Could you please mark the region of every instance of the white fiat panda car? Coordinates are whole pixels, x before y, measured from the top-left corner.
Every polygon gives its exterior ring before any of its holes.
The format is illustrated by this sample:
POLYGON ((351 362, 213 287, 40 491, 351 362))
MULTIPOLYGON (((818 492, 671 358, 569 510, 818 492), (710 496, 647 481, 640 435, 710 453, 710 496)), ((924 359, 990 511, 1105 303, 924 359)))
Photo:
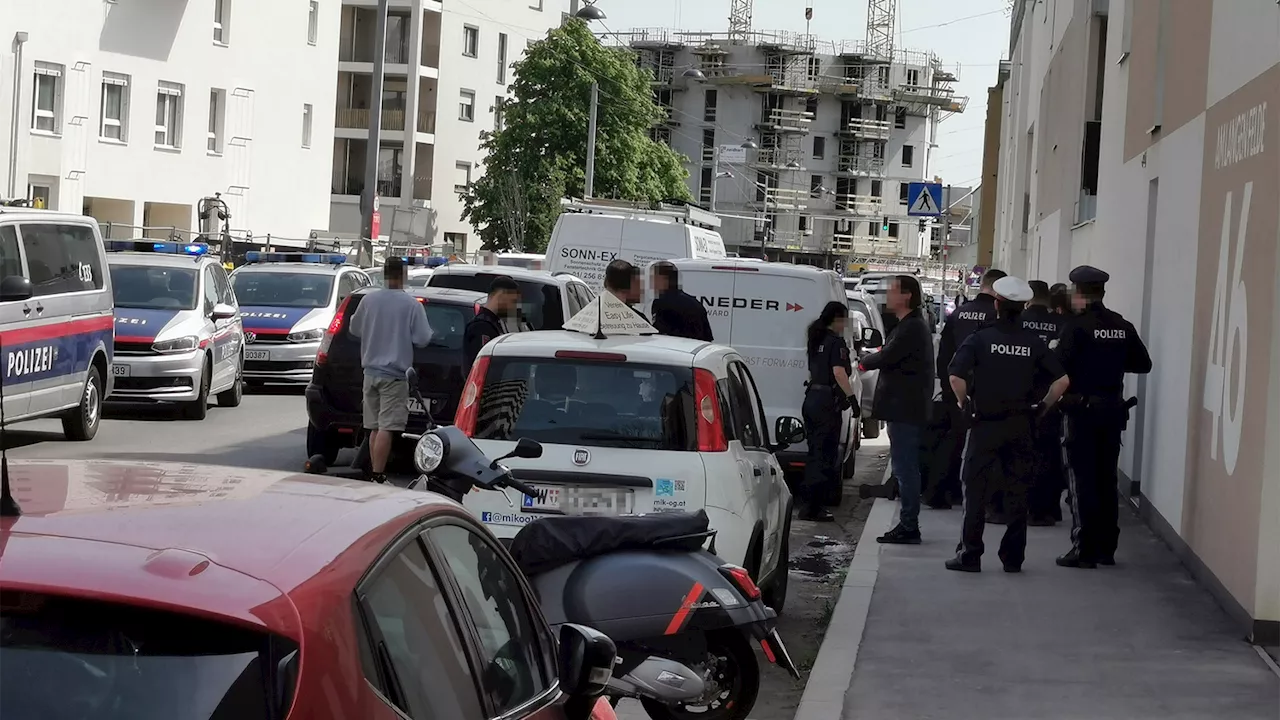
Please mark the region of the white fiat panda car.
POLYGON ((464 503, 499 538, 512 538, 523 525, 547 514, 620 514, 706 510, 716 535, 717 555, 750 570, 771 606, 780 611, 786 595, 792 498, 774 453, 804 436, 798 418, 781 418, 777 424, 778 443, 772 439, 759 389, 743 356, 727 346, 661 335, 607 292, 558 330, 503 335, 484 346, 465 384, 455 422, 490 458, 506 454, 521 437, 543 444, 540 458, 508 460, 514 476, 538 489, 536 498, 512 491, 471 493, 464 503))

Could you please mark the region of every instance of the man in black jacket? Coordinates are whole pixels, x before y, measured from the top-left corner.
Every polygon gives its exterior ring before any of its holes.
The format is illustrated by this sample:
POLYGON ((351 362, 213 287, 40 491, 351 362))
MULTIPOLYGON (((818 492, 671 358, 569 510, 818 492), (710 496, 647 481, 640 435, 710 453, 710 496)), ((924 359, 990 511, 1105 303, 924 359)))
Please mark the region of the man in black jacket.
POLYGON ((899 544, 920 544, 921 536, 918 523, 921 490, 920 453, 921 436, 929 420, 934 384, 933 332, 924 316, 922 289, 917 279, 909 274, 890 278, 885 307, 894 314, 898 322, 881 350, 862 359, 860 368, 880 371, 873 402, 872 417, 886 422, 890 443, 891 469, 898 480, 901 504, 900 523, 877 540, 882 543, 899 544))
POLYGON ((651 305, 652 324, 661 334, 712 342, 713 336, 706 309, 698 299, 680 289, 678 270, 674 264, 666 261, 659 261, 653 265, 652 281, 656 296, 651 305))
POLYGON ((515 314, 520 298, 520 290, 518 285, 511 277, 499 276, 491 283, 486 303, 480 307, 476 315, 467 325, 464 331, 464 373, 468 373, 480 351, 487 342, 505 333, 502 318, 515 314))

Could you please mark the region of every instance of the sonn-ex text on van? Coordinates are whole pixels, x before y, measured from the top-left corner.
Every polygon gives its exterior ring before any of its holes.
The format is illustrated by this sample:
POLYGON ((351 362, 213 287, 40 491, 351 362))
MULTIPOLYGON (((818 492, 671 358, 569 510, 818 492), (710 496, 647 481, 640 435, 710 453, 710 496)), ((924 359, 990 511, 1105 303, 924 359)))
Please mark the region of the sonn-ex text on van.
POLYGON ((618 252, 603 250, 565 247, 561 249, 561 257, 573 259, 580 259, 606 262, 610 262, 616 258, 618 252))
POLYGON ((713 308, 726 308, 777 311, 781 309, 780 301, 760 298, 720 297, 712 297, 700 296, 700 300, 705 306, 713 308))

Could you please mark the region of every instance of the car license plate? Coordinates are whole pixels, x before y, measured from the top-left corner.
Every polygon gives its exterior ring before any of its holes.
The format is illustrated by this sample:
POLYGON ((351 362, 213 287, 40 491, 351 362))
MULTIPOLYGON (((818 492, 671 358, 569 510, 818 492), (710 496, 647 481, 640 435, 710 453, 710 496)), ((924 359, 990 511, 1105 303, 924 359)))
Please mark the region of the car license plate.
POLYGON ((245 350, 245 360, 253 360, 264 361, 270 359, 270 352, 266 350, 245 350))
POLYGON ((633 512, 634 498, 632 490, 617 488, 583 487, 564 487, 531 485, 538 492, 535 497, 523 496, 521 508, 523 512, 558 514, 587 515, 621 515, 633 512))
POLYGON ((425 414, 425 410, 422 403, 416 398, 412 397, 408 399, 408 409, 411 414, 425 414))
POLYGON ((117 364, 112 364, 112 375, 115 377, 129 377, 131 373, 131 368, 129 365, 117 364))

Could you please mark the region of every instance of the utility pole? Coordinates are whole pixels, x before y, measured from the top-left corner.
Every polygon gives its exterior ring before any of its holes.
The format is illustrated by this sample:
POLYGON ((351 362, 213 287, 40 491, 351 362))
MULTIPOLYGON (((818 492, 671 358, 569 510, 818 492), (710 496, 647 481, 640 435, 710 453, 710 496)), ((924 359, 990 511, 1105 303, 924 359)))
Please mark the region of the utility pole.
POLYGON ((599 91, 598 82, 593 81, 591 87, 589 125, 588 130, 585 178, 584 199, 592 199, 594 190, 594 171, 596 148, 597 122, 598 99, 599 91))
POLYGON ((366 148, 364 179, 364 188, 361 199, 362 219, 362 246, 358 255, 358 261, 361 265, 372 264, 373 243, 377 240, 374 224, 376 209, 381 127, 383 86, 384 78, 387 28, 389 11, 389 0, 379 0, 377 10, 374 49, 375 56, 370 93, 368 138, 366 148))
POLYGON ((946 294, 947 266, 949 243, 949 238, 951 226, 950 213, 950 204, 952 201, 952 185, 947 185, 944 189, 943 216, 943 226, 941 236, 942 247, 941 251, 942 267, 942 290, 945 297, 946 294))

